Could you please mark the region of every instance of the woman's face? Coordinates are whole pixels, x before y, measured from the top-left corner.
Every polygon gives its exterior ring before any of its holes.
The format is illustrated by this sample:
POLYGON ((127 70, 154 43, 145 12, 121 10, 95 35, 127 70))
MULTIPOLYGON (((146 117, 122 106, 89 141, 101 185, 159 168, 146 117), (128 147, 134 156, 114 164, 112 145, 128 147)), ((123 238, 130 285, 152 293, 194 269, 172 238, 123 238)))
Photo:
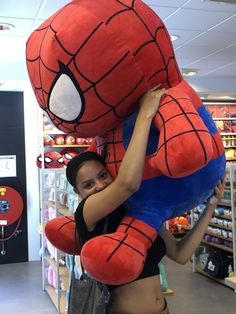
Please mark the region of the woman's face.
POLYGON ((113 178, 112 177, 106 168, 103 164, 96 160, 90 160, 84 162, 79 169, 76 176, 76 181, 77 187, 76 192, 83 198, 100 191, 107 187, 109 185, 113 182, 113 178))

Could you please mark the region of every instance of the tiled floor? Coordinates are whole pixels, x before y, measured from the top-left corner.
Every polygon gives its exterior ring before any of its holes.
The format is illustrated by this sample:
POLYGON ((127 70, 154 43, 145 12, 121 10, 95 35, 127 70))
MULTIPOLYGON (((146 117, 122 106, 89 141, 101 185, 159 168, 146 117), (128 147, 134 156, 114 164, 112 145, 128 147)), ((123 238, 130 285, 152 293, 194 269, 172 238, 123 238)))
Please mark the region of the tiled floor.
POLYGON ((214 281, 198 273, 192 273, 192 263, 183 266, 175 263, 169 260, 165 259, 164 263, 167 274, 169 288, 174 289, 174 295, 167 298, 171 314, 236 314, 236 294, 233 289, 229 288, 214 281))
MULTIPOLYGON (((233 290, 217 283, 199 274, 192 273, 191 263, 184 266, 178 265, 168 260, 164 261, 169 287, 174 291, 174 295, 167 298, 171 314, 236 314, 236 295, 233 290)), ((0 265, 0 314, 55 314, 56 310, 46 293, 42 291, 41 276, 41 262, 30 262, 24 263, 0 265)))
POLYGON ((12 264, 0 265, 0 314, 53 314, 57 313, 54 306, 47 295, 42 289, 41 272, 41 262, 31 262, 27 263, 20 263, 12 264))

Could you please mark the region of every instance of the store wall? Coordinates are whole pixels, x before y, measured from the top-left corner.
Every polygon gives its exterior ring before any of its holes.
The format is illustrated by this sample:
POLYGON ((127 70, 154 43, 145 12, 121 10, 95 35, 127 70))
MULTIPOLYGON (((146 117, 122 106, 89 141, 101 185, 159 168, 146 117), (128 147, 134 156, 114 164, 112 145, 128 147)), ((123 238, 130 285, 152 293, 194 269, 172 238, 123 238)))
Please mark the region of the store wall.
MULTIPOLYGON (((38 106, 31 86, 28 81, 16 81, 6 88, 1 90, 5 92, 13 91, 20 92, 23 96, 23 109, 24 113, 23 118, 24 123, 25 161, 26 187, 27 218, 27 222, 26 222, 28 234, 28 240, 26 240, 28 251, 28 261, 40 260, 40 243, 39 224, 40 220, 39 199, 38 169, 36 166, 36 159, 38 155, 38 141, 39 135, 38 112, 38 106)), ((0 104, 1 113, 3 112, 0 104)))
POLYGON ((0 120, 0 186, 5 188, 1 190, 0 227, 1 228, 0 237, 0 264, 28 261, 28 247, 27 214, 26 179, 25 148, 24 112, 23 92, 14 92, 6 91, 0 93, 0 110, 1 108, 0 120), (12 187, 13 194, 10 193, 12 187))
POLYGON ((36 160, 38 155, 39 147, 39 137, 41 141, 42 139, 41 128, 40 128, 38 115, 39 111, 39 107, 36 101, 36 99, 29 81, 23 81, 21 87, 24 94, 24 105, 25 137, 26 159, 26 171, 27 193, 28 217, 28 241, 29 261, 40 260, 40 235, 39 233, 40 225, 39 186, 38 169, 36 165, 36 160))

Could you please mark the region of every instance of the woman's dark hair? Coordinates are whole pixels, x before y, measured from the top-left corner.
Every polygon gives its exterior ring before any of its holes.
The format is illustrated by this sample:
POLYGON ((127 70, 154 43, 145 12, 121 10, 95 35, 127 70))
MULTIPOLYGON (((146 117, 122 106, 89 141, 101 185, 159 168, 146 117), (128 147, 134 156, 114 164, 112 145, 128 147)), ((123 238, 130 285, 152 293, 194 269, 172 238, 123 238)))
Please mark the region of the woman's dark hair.
POLYGON ((76 188, 76 176, 79 169, 83 162, 91 160, 95 160, 100 162, 101 163, 105 166, 105 161, 103 157, 97 153, 96 152, 88 151, 89 152, 84 152, 72 158, 67 165, 66 171, 66 175, 67 179, 71 185, 75 188, 76 188))

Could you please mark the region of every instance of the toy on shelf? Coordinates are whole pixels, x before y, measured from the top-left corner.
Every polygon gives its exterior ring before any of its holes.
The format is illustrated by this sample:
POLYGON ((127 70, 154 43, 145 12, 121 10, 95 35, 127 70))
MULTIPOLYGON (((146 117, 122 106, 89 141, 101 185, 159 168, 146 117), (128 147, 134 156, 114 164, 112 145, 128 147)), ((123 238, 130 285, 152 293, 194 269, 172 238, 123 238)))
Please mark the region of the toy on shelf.
POLYGON ((78 155, 78 152, 74 149, 70 147, 68 148, 63 149, 61 152, 60 152, 63 157, 64 161, 64 164, 67 165, 70 160, 77 155, 78 155))
POLYGON ((55 134, 54 140, 56 145, 64 145, 65 143, 65 136, 62 134, 57 134, 56 136, 55 134))
POLYGON ((49 135, 45 134, 44 133, 43 138, 44 146, 53 146, 55 143, 54 139, 49 135))
POLYGON ((44 164, 44 168, 60 168, 64 167, 64 161, 63 157, 59 152, 53 151, 47 151, 49 152, 45 152, 44 157, 44 161, 41 154, 37 157, 37 164, 38 168, 42 168, 44 164))

